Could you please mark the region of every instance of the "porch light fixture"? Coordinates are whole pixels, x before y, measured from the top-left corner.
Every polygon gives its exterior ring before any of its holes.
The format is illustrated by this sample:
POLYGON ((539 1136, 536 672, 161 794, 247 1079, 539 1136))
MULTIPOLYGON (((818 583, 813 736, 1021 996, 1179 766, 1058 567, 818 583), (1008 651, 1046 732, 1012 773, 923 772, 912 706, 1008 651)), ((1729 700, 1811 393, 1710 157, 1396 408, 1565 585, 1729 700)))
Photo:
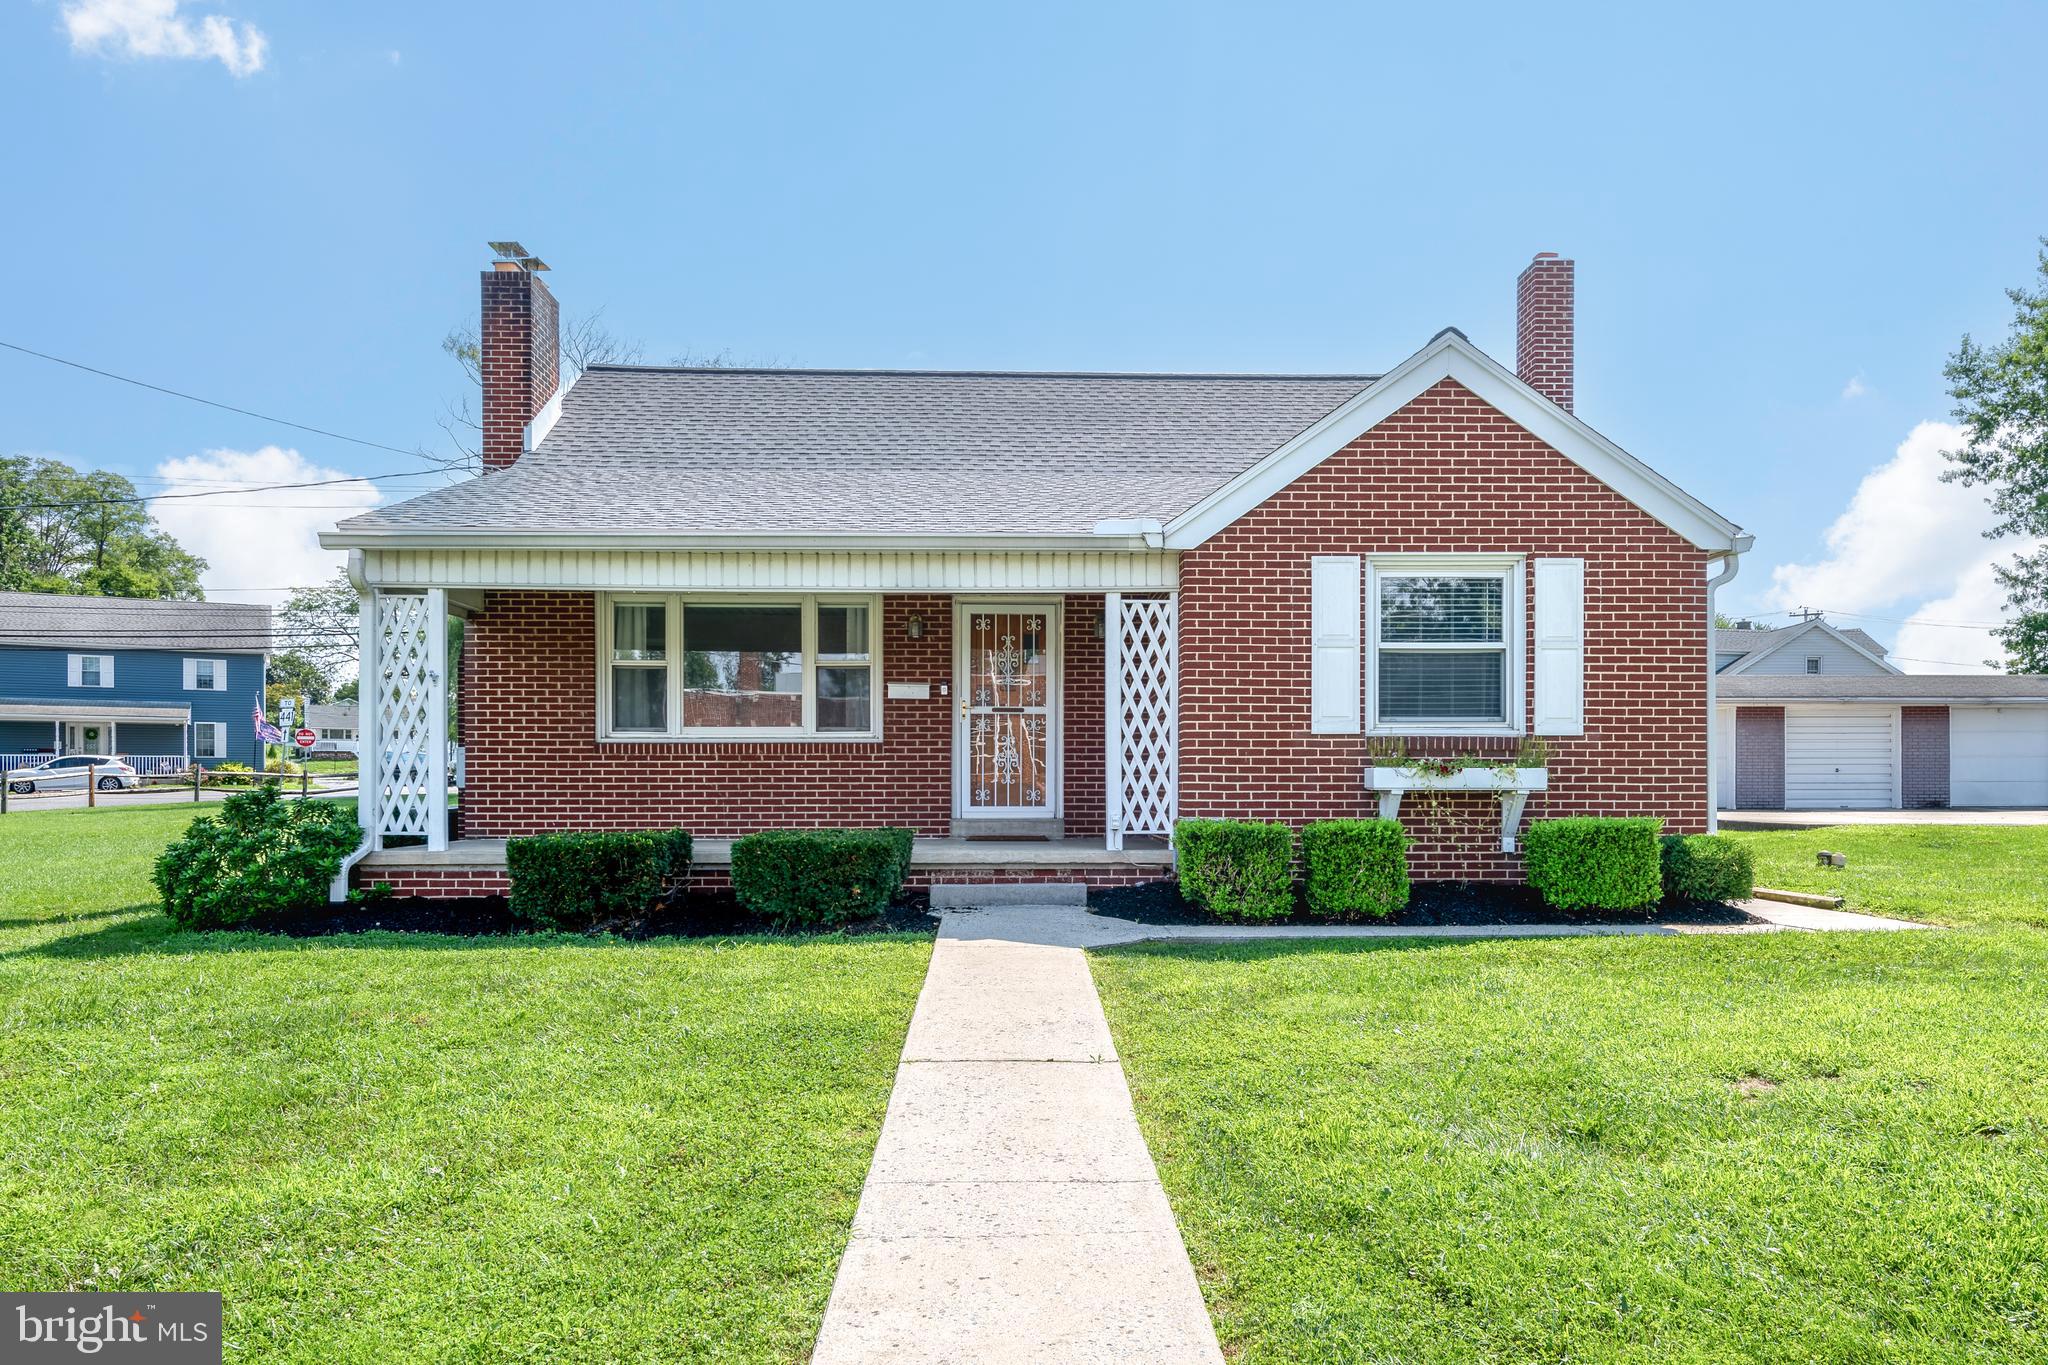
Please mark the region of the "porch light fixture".
POLYGON ((925 620, 921 614, 913 614, 908 619, 906 625, 906 637, 912 640, 921 640, 925 633, 925 620))

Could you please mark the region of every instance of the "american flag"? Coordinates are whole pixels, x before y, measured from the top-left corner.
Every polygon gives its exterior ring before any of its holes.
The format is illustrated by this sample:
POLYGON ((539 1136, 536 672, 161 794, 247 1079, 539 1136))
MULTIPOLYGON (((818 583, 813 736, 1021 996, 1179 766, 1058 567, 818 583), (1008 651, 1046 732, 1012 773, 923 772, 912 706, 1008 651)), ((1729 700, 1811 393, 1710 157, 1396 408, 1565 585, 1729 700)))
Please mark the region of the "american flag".
POLYGON ((252 714, 252 718, 255 735, 262 743, 277 744, 284 742, 284 735, 281 728, 269 722, 264 715, 261 695, 256 700, 252 714))

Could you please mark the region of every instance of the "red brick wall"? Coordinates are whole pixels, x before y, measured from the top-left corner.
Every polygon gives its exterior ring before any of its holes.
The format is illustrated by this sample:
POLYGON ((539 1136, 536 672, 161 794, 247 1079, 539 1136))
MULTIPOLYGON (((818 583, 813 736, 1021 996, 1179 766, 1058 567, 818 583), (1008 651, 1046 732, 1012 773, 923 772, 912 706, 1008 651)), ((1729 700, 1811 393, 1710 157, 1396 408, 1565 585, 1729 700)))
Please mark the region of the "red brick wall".
POLYGON ((1736 783, 1735 804, 1738 809, 1783 809, 1785 801, 1785 712, 1783 707, 1744 707, 1737 707, 1735 733, 1736 783))
POLYGON ((509 895, 509 875, 505 870, 421 867, 367 868, 359 866, 352 871, 351 880, 358 888, 367 888, 381 883, 389 885, 393 895, 403 897, 416 896, 435 899, 509 895))
MULTIPOLYGON (((1309 733, 1309 563, 1311 555, 1411 552, 1506 552, 1586 558, 1586 734, 1550 740, 1550 793, 1531 797, 1527 818, 1574 814, 1656 815, 1674 832, 1698 832, 1706 824, 1705 581, 1703 553, 1453 381, 1444 381, 1199 548, 1184 553, 1181 565, 1181 814, 1306 821, 1375 813, 1363 787, 1367 737, 1309 733)), ((1418 879, 1516 879, 1521 857, 1499 852, 1498 804, 1492 797, 1449 798, 1450 817, 1431 820, 1410 795, 1402 813, 1417 838, 1410 865, 1418 879)), ((1417 739, 1410 752, 1511 752, 1515 740, 1417 739)), ((1525 697, 1534 688, 1525 639, 1525 697)), ((1525 627, 1533 630, 1533 608, 1525 602, 1525 627)))
MULTIPOLYGON (((464 834, 496 838, 558 829, 682 827, 702 835, 725 836, 778 827, 892 824, 937 837, 951 832, 953 697, 939 694, 953 679, 952 598, 941 594, 884 598, 882 660, 876 695, 882 710, 883 741, 598 743, 596 739, 596 599, 589 593, 493 592, 466 627, 461 701, 468 784, 462 800, 464 834), (930 683, 929 700, 884 699, 886 680, 930 683), (925 637, 911 641, 906 628, 913 613, 925 619, 925 637)), ((1068 830, 1097 835, 1103 823, 1102 643, 1093 637, 1100 596, 1067 598, 1064 663, 1066 740, 1063 758, 1068 830)))
POLYGON ((1906 808, 1945 808, 1950 803, 1950 718, 1948 708, 1943 706, 1921 707, 1902 707, 1901 737, 1903 752, 1901 800, 1906 808))

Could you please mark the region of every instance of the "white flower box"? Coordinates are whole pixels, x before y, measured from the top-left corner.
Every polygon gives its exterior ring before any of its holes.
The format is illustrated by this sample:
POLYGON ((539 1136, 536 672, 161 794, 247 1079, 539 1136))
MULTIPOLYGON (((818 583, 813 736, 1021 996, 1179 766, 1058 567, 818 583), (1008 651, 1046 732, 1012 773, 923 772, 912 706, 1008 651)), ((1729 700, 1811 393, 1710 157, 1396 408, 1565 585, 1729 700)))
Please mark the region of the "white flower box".
POLYGON ((1419 773, 1408 767, 1375 766, 1368 769, 1365 786, 1377 792, 1392 792, 1423 789, 1458 791, 1530 792, 1547 790, 1548 768, 1515 768, 1503 770, 1490 767, 1465 767, 1443 777, 1429 772, 1419 773))
POLYGON ((1373 765, 1366 770, 1365 786, 1378 794, 1379 816, 1385 819, 1397 819, 1404 793, 1417 790, 1494 793, 1501 798, 1501 847, 1504 852, 1516 852, 1517 836, 1528 793, 1548 790, 1547 768, 1470 766, 1442 775, 1405 766, 1373 765))

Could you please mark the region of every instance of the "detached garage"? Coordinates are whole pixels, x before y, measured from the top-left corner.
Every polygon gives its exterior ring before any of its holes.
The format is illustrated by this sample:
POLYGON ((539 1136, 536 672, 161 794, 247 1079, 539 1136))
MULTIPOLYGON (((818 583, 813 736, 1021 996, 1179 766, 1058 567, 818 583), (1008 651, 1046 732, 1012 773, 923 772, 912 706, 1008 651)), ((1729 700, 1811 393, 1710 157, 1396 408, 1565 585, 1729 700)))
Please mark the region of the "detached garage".
POLYGON ((1856 676, 1724 676, 1718 680, 1715 762, 1719 804, 1726 809, 1848 810, 1945 807, 2048 808, 2048 677, 2033 675, 1892 675, 1856 676))

